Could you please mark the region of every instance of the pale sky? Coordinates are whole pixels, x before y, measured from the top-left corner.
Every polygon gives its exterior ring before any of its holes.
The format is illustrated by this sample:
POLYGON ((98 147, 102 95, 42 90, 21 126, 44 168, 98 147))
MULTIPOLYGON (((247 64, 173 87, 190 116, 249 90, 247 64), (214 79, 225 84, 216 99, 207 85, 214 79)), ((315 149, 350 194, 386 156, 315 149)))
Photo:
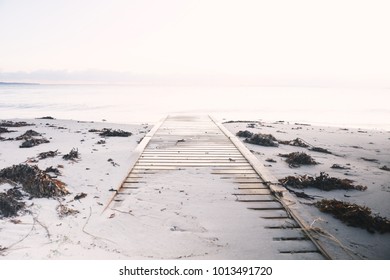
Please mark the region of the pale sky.
POLYGON ((102 80, 113 81, 176 80, 187 81, 216 80, 220 82, 250 84, 270 84, 315 85, 390 86, 390 1, 328 0, 324 1, 232 0, 105 0, 0 0, 0 80, 39 81, 102 80))

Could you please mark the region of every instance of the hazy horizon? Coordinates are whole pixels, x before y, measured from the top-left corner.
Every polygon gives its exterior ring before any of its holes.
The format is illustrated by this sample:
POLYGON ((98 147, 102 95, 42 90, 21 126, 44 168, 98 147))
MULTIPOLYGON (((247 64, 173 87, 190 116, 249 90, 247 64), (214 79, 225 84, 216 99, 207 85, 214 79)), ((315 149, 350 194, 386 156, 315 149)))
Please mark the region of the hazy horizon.
POLYGON ((161 1, 153 0, 75 1, 25 0, 15 1, 5 0, 0 2, 0 81, 6 82, 135 84, 204 85, 295 86, 374 87, 390 87, 390 39, 388 35, 390 2, 386 1, 368 1, 332 0, 324 2, 303 0, 295 1, 229 0, 173 0, 161 1))

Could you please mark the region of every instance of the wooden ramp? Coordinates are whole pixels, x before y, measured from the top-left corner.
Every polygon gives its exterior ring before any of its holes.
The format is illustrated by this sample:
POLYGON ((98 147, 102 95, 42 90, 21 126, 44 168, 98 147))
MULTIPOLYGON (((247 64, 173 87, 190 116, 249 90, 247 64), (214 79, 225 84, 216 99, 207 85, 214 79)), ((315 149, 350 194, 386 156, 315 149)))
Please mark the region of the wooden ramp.
POLYGON ((140 188, 154 187, 149 182, 152 177, 156 178, 164 174, 181 170, 196 170, 196 175, 211 179, 207 181, 208 188, 213 188, 213 184, 225 183, 232 187, 230 195, 235 199, 230 203, 239 203, 251 218, 255 212, 257 218, 250 222, 258 224, 272 237, 269 241, 275 249, 276 253, 271 256, 261 256, 262 258, 315 259, 330 258, 309 232, 305 229, 306 225, 287 206, 282 195, 284 189, 274 183, 275 179, 264 170, 262 166, 240 141, 223 127, 208 116, 169 116, 152 130, 141 143, 135 157, 130 172, 107 207, 120 207, 131 194, 137 196, 136 191, 140 188))

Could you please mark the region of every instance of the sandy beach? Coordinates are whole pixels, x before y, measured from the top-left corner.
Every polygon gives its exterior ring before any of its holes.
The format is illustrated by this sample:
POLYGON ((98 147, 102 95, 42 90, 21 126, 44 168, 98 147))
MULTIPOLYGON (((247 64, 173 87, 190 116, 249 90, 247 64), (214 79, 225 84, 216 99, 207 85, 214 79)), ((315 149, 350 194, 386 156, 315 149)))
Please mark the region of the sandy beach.
MULTIPOLYGON (((129 161, 138 143, 154 125, 148 124, 134 125, 49 119, 14 119, 6 121, 25 122, 30 126, 5 127, 9 132, 0 133, 0 170, 19 164, 36 165, 41 171, 51 167, 57 170, 47 172, 51 177, 64 183, 69 194, 55 198, 41 198, 25 195, 21 200, 26 206, 15 215, 0 218, 0 258, 5 259, 256 259, 253 243, 267 250, 266 236, 261 237, 262 226, 249 223, 256 217, 236 201, 231 191, 234 187, 227 182, 221 184, 216 181, 212 188, 200 188, 209 178, 201 178, 192 170, 181 170, 167 173, 158 178, 149 175, 149 185, 144 184, 119 207, 112 207, 103 212, 113 194, 129 171, 129 161), (30 148, 20 148, 24 140, 15 140, 29 130, 33 130, 40 135, 34 138, 43 138, 49 141, 30 148), (129 137, 101 136, 105 128, 132 133, 129 137), (78 152, 78 157, 68 160, 63 157, 73 150, 78 152), (55 152, 53 157, 39 158, 39 153, 55 152), (171 181, 172 185, 165 185, 162 181, 171 181), (238 225, 251 230, 241 231, 238 225), (211 215, 215 211, 219 217, 211 215)), ((244 137, 239 138, 277 179, 301 175, 318 176, 322 171, 333 177, 350 179, 355 185, 367 186, 367 190, 339 190, 325 191, 311 188, 290 190, 302 192, 314 199, 297 197, 303 218, 313 227, 321 229, 329 239, 329 246, 342 248, 340 258, 347 256, 354 259, 390 259, 390 234, 348 226, 329 214, 319 211, 313 204, 321 199, 335 199, 369 207, 373 213, 388 219, 390 215, 390 171, 386 170, 390 165, 390 135, 388 131, 315 126, 281 121, 273 122, 233 122, 223 123, 233 134, 246 130, 255 133, 272 134, 278 143, 276 147, 267 147, 246 143, 244 137), (306 152, 319 164, 307 166, 291 166, 279 155, 293 152, 306 152), (299 147, 280 143, 301 138, 309 147, 299 147), (309 151, 311 147, 321 147, 331 153, 309 151)), ((0 191, 5 192, 15 187, 11 182, 2 180, 0 186, 0 191)), ((276 259, 276 255, 270 255, 269 259, 276 259)))

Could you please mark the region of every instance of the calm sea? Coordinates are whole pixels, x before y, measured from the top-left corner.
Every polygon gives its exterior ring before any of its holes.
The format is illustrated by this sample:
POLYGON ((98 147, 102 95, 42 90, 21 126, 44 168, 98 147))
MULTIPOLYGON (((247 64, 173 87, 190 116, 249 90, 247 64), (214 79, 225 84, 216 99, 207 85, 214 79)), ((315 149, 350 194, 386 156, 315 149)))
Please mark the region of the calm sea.
POLYGON ((130 123, 149 122, 157 121, 167 114, 211 114, 220 119, 253 120, 261 119, 271 121, 283 120, 287 121, 347 127, 373 128, 390 130, 390 89, 353 89, 331 88, 269 87, 201 87, 139 86, 75 85, 0 85, 0 119, 17 118, 33 118, 45 116, 52 116, 56 118, 98 121, 104 119, 110 122, 130 123))

